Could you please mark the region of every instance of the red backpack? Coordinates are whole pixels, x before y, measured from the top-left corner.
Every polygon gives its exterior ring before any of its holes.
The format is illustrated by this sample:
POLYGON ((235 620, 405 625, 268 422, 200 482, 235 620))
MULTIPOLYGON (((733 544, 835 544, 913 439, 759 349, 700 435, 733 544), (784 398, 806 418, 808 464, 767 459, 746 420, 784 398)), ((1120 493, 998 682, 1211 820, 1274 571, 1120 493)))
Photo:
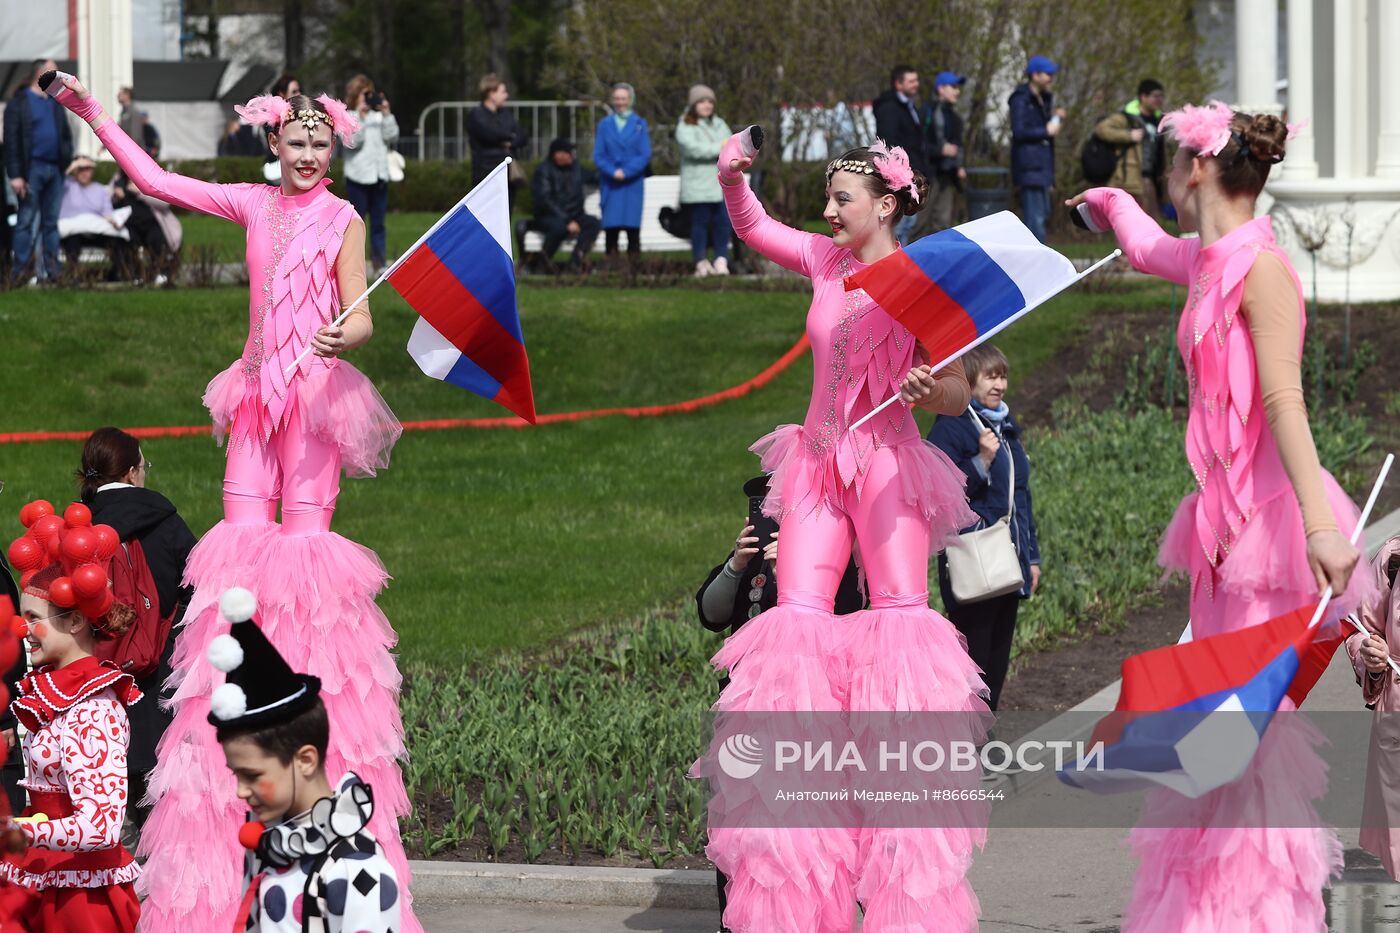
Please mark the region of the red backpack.
POLYGON ((100 660, 109 660, 139 681, 148 677, 156 671, 171 631, 174 617, 179 610, 178 604, 168 617, 161 618, 157 589, 143 550, 138 540, 133 538, 114 555, 110 565, 110 577, 115 602, 130 606, 138 618, 125 632, 113 639, 103 639, 97 642, 95 653, 100 660))

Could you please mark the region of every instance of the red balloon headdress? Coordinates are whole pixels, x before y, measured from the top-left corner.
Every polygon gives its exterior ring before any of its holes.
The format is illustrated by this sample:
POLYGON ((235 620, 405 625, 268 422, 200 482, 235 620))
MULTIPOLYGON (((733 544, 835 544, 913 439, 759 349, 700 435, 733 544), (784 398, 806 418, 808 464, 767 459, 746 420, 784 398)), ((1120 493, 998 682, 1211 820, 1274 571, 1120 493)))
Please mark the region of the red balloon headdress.
POLYGON ((120 544, 120 538, 114 529, 106 525, 93 525, 91 510, 80 503, 71 503, 60 517, 47 500, 37 500, 24 505, 19 518, 28 531, 9 545, 8 559, 21 573, 21 588, 26 593, 46 600, 61 609, 78 609, 100 635, 114 636, 126 630, 135 618, 133 609, 116 603, 110 586, 109 563, 120 544))

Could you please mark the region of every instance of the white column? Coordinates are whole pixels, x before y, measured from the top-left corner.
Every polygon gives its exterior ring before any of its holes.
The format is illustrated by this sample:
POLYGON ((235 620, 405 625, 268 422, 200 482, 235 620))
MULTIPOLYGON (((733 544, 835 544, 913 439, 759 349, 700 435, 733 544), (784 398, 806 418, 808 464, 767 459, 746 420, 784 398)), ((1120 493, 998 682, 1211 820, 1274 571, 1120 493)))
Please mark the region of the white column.
POLYGON ((1279 73, 1277 57, 1278 22, 1277 0, 1237 0, 1235 12, 1236 52, 1236 107, 1247 112, 1278 112, 1277 85, 1279 73))
POLYGON ((1400 114, 1394 112, 1400 101, 1395 84, 1400 78, 1400 63, 1395 54, 1400 38, 1400 4, 1383 0, 1379 4, 1378 81, 1376 91, 1378 95, 1379 129, 1377 145, 1376 177, 1400 178, 1400 114))
MULTIPOLYGON (((118 113, 117 88, 131 85, 133 76, 131 0, 78 0, 78 75, 114 118, 118 113)), ((99 147, 94 136, 89 132, 75 133, 75 147, 82 152, 94 155, 99 147)))
POLYGON ((1353 59, 1357 54, 1357 45, 1354 27, 1354 13, 1352 0, 1334 0, 1333 73, 1334 97, 1331 103, 1334 117, 1334 175, 1338 178, 1357 177, 1355 139, 1357 114, 1356 107, 1357 89, 1354 82, 1355 71, 1353 59))
POLYGON ((1313 77, 1314 46, 1313 41, 1313 0, 1288 0, 1287 11, 1288 73, 1288 119, 1294 123, 1303 123, 1296 137, 1287 145, 1287 157, 1280 167, 1284 179, 1311 179, 1317 177, 1318 168, 1315 156, 1315 123, 1317 111, 1314 104, 1313 77))

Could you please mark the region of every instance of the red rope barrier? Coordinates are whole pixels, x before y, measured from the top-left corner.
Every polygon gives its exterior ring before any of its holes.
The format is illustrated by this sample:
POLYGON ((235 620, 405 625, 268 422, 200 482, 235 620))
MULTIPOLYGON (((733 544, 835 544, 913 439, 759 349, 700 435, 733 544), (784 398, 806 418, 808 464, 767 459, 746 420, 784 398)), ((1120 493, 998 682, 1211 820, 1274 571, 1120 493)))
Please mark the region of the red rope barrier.
MULTIPOLYGON (((622 415, 635 418, 654 417, 691 412, 739 398, 765 386, 807 352, 810 346, 805 334, 776 361, 761 372, 742 383, 716 393, 680 402, 647 406, 620 407, 538 415, 538 425, 573 422, 603 417, 622 415)), ((435 419, 403 422, 404 431, 444 430, 462 428, 481 429, 530 427, 529 423, 515 416, 489 418, 459 419, 435 419)), ((84 441, 91 431, 34 432, 0 433, 0 444, 18 444, 54 441, 84 441)), ((207 436, 211 433, 210 425, 194 426, 146 427, 124 429, 138 439, 207 436)))

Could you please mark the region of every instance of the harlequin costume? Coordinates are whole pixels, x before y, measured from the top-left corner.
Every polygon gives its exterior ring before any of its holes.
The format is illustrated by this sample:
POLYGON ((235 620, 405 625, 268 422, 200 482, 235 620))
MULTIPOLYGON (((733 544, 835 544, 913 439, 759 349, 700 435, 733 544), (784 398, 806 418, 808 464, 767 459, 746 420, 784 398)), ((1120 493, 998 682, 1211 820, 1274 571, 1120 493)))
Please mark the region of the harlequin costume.
MULTIPOLYGON (((986 711, 981 680, 952 624, 928 606, 929 553, 976 519, 966 504, 963 474, 946 456, 924 440, 907 405, 892 406, 855 431, 848 427, 894 393, 916 361, 916 339, 861 290, 846 292, 842 280, 866 266, 826 236, 792 229, 770 218, 748 186, 727 170, 743 133, 727 143, 719 162, 724 195, 734 230, 754 250, 812 281, 814 297, 805 322, 815 365, 813 393, 804 424, 782 426, 753 445, 771 479, 764 512, 779 520, 778 601, 730 636, 712 661, 731 678, 715 707, 717 713, 787 711, 986 711), (870 608, 839 618, 833 615, 835 595, 851 555, 858 541, 870 608)), ((738 933, 818 933, 853 930, 859 899, 865 931, 964 931, 976 928, 977 902, 965 878, 974 850, 985 841, 985 828, 764 828, 710 825, 707 854, 729 879, 725 925, 738 933)), ((971 396, 960 363, 939 371, 934 409, 959 412, 971 396)))
MULTIPOLYGON (((319 799, 306 813, 290 814, 274 826, 247 823, 241 833, 252 847, 245 864, 244 892, 235 928, 260 933, 397 933, 403 928, 400 880, 368 826, 374 813, 374 791, 353 772, 345 773, 331 796, 319 799)), ((232 623, 231 631, 212 640, 208 653, 213 666, 228 676, 213 694, 209 722, 218 729, 262 729, 286 722, 313 706, 322 691, 318 677, 293 672, 264 635, 253 615, 254 597, 245 590, 235 589, 225 594, 220 605, 222 615, 232 623)))
MULTIPOLYGON (((128 804, 127 757, 130 733, 126 710, 142 697, 132 677, 109 662, 86 656, 60 667, 42 665, 21 679, 11 710, 25 729, 23 748, 29 804, 15 824, 28 844, 24 853, 7 855, 0 864, 0 930, 37 933, 128 933, 135 930, 140 911, 134 885, 141 869, 120 841, 128 804)), ((23 575, 23 592, 58 605, 60 612, 73 608, 72 578, 77 565, 101 566, 90 560, 59 562, 34 570, 33 561, 21 557, 16 566, 29 566, 23 575)), ((106 637, 112 603, 105 570, 94 578, 91 592, 106 596, 88 601, 83 613, 99 637, 106 637)), ((76 528, 49 514, 51 529, 38 538, 32 530, 10 548, 12 556, 23 543, 65 538, 76 528)))
MULTIPOLYGON (((321 187, 292 197, 264 184, 212 184, 164 171, 89 98, 82 100, 65 88, 55 97, 94 126, 97 136, 142 192, 182 207, 233 221, 246 229, 250 284, 250 330, 241 359, 211 381, 204 397, 218 435, 228 434, 228 456, 223 488, 224 518, 204 536, 189 557, 185 582, 196 588, 172 656, 175 716, 160 745, 147 790, 153 805, 138 851, 145 861, 143 933, 183 933, 194 922, 223 930, 231 923, 238 897, 234 831, 242 819, 234 784, 206 721, 213 684, 203 654, 219 627, 217 595, 238 581, 256 591, 263 609, 263 630, 290 663, 321 678, 333 736, 326 764, 335 774, 353 770, 379 790, 372 826, 405 886, 404 931, 419 931, 406 888, 410 877, 396 822, 411 810, 397 761, 406 755, 398 701, 400 678, 391 651, 397 637, 374 599, 389 577, 374 552, 330 531, 342 466, 349 475, 371 475, 384 466, 402 428, 366 377, 344 360, 307 355, 288 376, 285 372, 321 328, 364 291, 364 226, 350 204, 321 187)), ((259 97, 238 110, 248 121, 276 128, 289 121, 329 123, 345 139, 355 122, 340 103, 324 96, 318 100, 328 111, 292 111, 281 98, 259 97)))
MULTIPOLYGON (((1317 601, 1318 587, 1307 560, 1307 534, 1321 530, 1353 531, 1360 512, 1319 463, 1308 427, 1300 370, 1305 311, 1300 281, 1275 239, 1268 216, 1249 221, 1203 249, 1198 239, 1169 237, 1129 195, 1115 189, 1093 189, 1079 210, 1091 230, 1113 230, 1135 268, 1188 287, 1176 339, 1188 373, 1190 395, 1185 447, 1197 488, 1183 500, 1163 539, 1160 562, 1191 577, 1191 633, 1198 638, 1251 626, 1317 601)), ((1313 748, 1323 737, 1310 727, 1287 715, 1275 718, 1244 777, 1194 801, 1163 790, 1149 796, 1144 823, 1131 834, 1140 867, 1123 929, 1132 933, 1233 930, 1316 931, 1326 929, 1322 888, 1341 867, 1341 845, 1333 832, 1319 828, 1209 828, 1212 814, 1283 812, 1313 816, 1292 826, 1317 826, 1314 802, 1326 789, 1326 767, 1313 748)), ((1164 119, 1185 147, 1214 156, 1230 139, 1228 107, 1222 113, 1190 108, 1164 119)), ((1366 604, 1374 587, 1361 564, 1331 605, 1334 617, 1366 604)))

